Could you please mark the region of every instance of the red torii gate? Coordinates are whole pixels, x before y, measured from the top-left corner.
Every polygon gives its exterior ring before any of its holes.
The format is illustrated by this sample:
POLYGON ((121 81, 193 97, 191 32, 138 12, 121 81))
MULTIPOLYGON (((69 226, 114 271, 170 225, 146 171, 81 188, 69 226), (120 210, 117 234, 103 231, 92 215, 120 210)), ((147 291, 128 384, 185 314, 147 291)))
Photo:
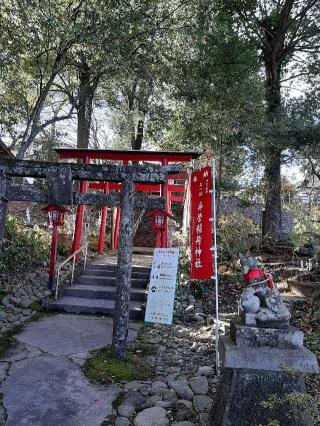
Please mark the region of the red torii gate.
MULTIPOLYGON (((55 150, 61 159, 73 159, 82 160, 83 164, 88 164, 93 160, 106 160, 121 161, 125 167, 130 162, 146 162, 159 163, 164 166, 170 163, 186 163, 198 158, 200 154, 195 152, 154 151, 120 150, 59 148, 55 150)), ((135 189, 139 192, 145 192, 154 193, 165 198, 166 202, 165 210, 171 214, 171 202, 183 202, 184 185, 170 185, 169 181, 176 180, 187 181, 187 173, 181 173, 177 175, 170 175, 165 184, 136 184, 135 189), (179 196, 174 194, 179 192, 179 196)), ((75 229, 72 247, 72 252, 76 251, 81 245, 84 216, 84 205, 78 205, 76 215, 75 229)), ((111 191, 121 191, 121 184, 111 182, 107 183, 105 182, 89 183, 85 181, 81 181, 79 192, 86 193, 88 189, 102 189, 106 195, 111 191)), ((107 207, 103 206, 101 213, 101 221, 98 246, 98 252, 103 253, 107 212, 107 207)), ((120 209, 117 208, 116 220, 113 238, 114 244, 114 248, 117 248, 120 220, 120 209)), ((163 247, 167 247, 168 243, 168 229, 164 233, 163 247)))

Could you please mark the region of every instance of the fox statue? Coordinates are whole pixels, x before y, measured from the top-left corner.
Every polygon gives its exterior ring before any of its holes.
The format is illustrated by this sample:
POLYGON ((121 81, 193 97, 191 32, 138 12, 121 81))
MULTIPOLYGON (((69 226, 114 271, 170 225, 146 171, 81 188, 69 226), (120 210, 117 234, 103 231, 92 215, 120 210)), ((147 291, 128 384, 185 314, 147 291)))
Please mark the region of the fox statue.
POLYGON ((242 269, 247 285, 241 296, 240 303, 240 309, 246 325, 276 328, 283 328, 288 327, 291 316, 290 312, 283 303, 280 292, 274 285, 271 277, 269 277, 262 271, 258 267, 257 261, 249 251, 246 255, 240 254, 240 261, 242 269))

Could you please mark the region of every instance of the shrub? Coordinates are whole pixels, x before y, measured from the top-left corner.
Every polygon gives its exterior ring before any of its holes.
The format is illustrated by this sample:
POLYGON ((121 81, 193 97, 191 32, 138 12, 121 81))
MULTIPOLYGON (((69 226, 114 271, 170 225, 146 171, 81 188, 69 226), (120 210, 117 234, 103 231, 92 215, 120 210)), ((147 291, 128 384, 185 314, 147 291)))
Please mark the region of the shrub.
MULTIPOLYGON (((15 273, 23 275, 44 265, 44 263, 49 259, 50 235, 36 226, 31 228, 26 226, 23 222, 12 216, 8 216, 6 223, 4 235, 4 241, 0 255, 0 274, 5 277, 7 274, 10 281, 15 273)), ((0 280, 4 282, 5 278, 0 280)))
POLYGON ((259 244, 259 239, 258 234, 259 230, 257 225, 250 219, 239 213, 233 213, 226 215, 219 218, 217 235, 218 239, 218 253, 221 261, 230 261, 234 263, 238 260, 240 252, 245 252, 252 249, 259 244))
POLYGON ((295 246, 301 246, 307 244, 316 245, 320 245, 320 211, 318 206, 313 206, 307 207, 301 204, 296 206, 294 213, 293 229, 289 236, 290 242, 295 246))

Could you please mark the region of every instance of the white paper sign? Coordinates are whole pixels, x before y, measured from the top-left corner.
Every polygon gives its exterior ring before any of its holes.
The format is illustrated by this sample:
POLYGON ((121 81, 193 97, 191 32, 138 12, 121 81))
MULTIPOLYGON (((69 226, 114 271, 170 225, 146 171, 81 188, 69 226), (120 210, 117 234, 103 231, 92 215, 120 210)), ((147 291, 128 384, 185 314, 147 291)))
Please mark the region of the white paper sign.
POLYGON ((178 266, 179 252, 179 248, 156 248, 154 252, 150 281, 146 310, 145 319, 146 322, 165 324, 171 324, 173 316, 174 302, 178 266))

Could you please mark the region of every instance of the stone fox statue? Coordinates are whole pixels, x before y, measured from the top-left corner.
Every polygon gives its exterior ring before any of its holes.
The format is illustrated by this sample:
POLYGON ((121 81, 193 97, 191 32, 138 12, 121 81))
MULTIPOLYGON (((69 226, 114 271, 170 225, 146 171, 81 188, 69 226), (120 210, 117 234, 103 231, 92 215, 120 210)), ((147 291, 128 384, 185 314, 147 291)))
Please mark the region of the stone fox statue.
POLYGON ((263 327, 283 328, 288 327, 291 316, 289 311, 283 303, 280 292, 274 286, 271 278, 258 268, 257 261, 250 252, 245 255, 240 254, 240 261, 245 279, 248 285, 241 295, 240 302, 240 309, 246 325, 259 325, 263 327))

